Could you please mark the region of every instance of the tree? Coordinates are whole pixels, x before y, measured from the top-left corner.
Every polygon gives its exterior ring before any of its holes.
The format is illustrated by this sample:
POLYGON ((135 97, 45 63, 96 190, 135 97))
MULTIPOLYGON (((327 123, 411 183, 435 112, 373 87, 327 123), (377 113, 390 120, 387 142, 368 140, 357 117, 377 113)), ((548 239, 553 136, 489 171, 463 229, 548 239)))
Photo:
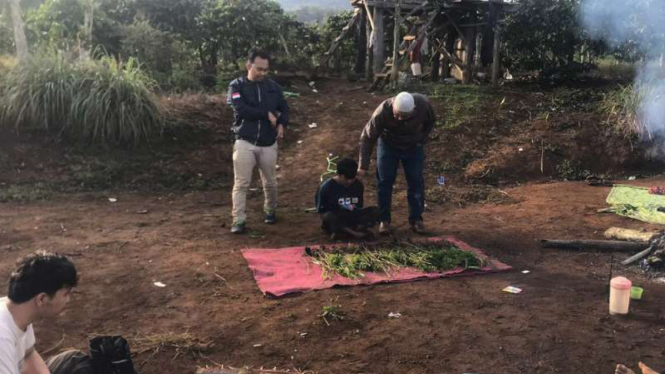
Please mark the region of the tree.
POLYGON ((292 36, 302 31, 301 24, 285 14, 277 3, 267 0, 218 0, 207 2, 200 16, 197 20, 197 44, 203 66, 216 65, 220 59, 230 63, 236 63, 246 56, 247 52, 253 48, 260 47, 270 52, 274 55, 287 50, 296 52, 296 48, 290 48, 288 44, 293 44, 292 36))
POLYGON ((143 16, 150 21, 152 25, 163 31, 179 34, 186 39, 190 40, 193 38, 197 28, 197 20, 201 14, 208 0, 134 0, 134 5, 139 16, 143 16))
POLYGON ((4 4, 0 1, 0 55, 7 54, 11 54, 15 53, 14 41, 13 36, 12 22, 9 10, 9 6, 4 4))
POLYGON ((134 23, 123 27, 123 34, 121 52, 123 59, 134 57, 152 73, 160 73, 164 76, 170 75, 172 67, 173 53, 173 41, 172 34, 158 29, 152 26, 148 20, 137 19, 134 23))
POLYGON ((22 60, 28 57, 28 46, 26 37, 25 32, 25 26, 22 17, 20 4, 20 0, 10 0, 10 6, 13 25, 14 35, 14 41, 18 58, 22 60))
POLYGON ((504 59, 507 67, 514 67, 527 70, 535 70, 543 72, 552 72, 567 66, 574 64, 576 54, 586 42, 588 38, 579 20, 579 0, 522 0, 518 11, 508 17, 504 36, 506 52, 504 59))
POLYGON ((280 50, 279 34, 283 32, 284 12, 276 2, 261 0, 223 0, 218 3, 218 12, 220 19, 217 30, 218 39, 222 48, 227 52, 229 58, 234 62, 245 56, 250 49, 258 47, 271 51, 280 50))
POLYGON ((585 0, 582 4, 582 19, 588 31, 595 37, 603 40, 616 48, 616 54, 620 57, 634 60, 636 56, 661 57, 665 50, 665 9, 660 2, 649 0, 634 0, 629 2, 613 0, 585 0))
POLYGON ((52 47, 63 50, 70 50, 78 48, 83 29, 84 19, 84 10, 80 0, 46 0, 39 8, 28 11, 27 18, 27 23, 31 41, 31 44, 37 44, 42 47, 52 47))
MULTIPOLYGON (((322 57, 328 50, 335 39, 339 36, 343 29, 350 21, 354 14, 353 11, 345 11, 327 18, 323 25, 319 26, 317 31, 321 37, 317 44, 317 55, 322 57)), ((336 68, 349 68, 354 61, 356 50, 356 46, 352 38, 343 39, 335 52, 333 59, 336 68)))
POLYGON ((94 0, 81 0, 84 11, 84 22, 82 32, 82 40, 80 53, 81 59, 86 60, 90 58, 90 53, 92 46, 92 34, 93 28, 94 10, 96 5, 94 0))

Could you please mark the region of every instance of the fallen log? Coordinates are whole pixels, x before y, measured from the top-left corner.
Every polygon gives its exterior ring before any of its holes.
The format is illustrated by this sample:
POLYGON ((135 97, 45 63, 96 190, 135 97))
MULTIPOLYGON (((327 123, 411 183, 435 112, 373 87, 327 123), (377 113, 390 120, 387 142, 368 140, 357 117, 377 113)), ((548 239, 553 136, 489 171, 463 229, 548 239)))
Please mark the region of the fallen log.
POLYGON ((544 248, 576 249, 580 250, 587 249, 595 249, 613 251, 636 251, 645 249, 648 245, 648 243, 646 243, 605 240, 548 240, 544 239, 540 241, 544 248))
POLYGON ((637 230, 627 229, 615 227, 611 227, 604 232, 604 236, 609 239, 625 240, 635 242, 647 243, 655 236, 659 233, 649 232, 644 232, 637 230))

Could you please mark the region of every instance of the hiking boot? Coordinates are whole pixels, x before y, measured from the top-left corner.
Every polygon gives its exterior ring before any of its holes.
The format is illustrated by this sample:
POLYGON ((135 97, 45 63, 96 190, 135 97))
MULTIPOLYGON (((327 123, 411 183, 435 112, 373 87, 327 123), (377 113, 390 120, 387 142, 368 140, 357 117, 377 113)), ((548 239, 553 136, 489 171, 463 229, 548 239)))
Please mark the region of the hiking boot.
POLYGON ((426 234, 426 229, 424 225, 423 221, 417 221, 411 224, 412 231, 418 234, 426 234))
POLYGON ((231 233, 234 234, 241 234, 245 232, 246 227, 245 222, 234 222, 231 228, 231 233))
POLYGON ((379 234, 384 235, 389 235, 391 232, 390 223, 386 222, 381 222, 379 228, 379 234))
POLYGON ((274 212, 270 212, 266 213, 264 222, 267 224, 274 224, 277 222, 276 213, 274 212))

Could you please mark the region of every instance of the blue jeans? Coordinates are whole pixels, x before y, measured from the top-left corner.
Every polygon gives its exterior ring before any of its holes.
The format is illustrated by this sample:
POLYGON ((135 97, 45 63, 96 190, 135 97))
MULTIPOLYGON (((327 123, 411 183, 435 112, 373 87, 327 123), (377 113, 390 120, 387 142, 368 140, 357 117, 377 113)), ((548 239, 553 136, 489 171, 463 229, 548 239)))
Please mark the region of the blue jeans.
POLYGON ((399 150, 387 144, 381 139, 379 139, 377 149, 377 182, 378 204, 380 211, 380 218, 381 222, 391 222, 391 206, 393 187, 396 177, 399 164, 401 160, 404 171, 408 187, 409 223, 413 224, 415 222, 423 220, 422 215, 425 203, 423 170, 425 157, 423 147, 419 146, 409 150, 399 150))

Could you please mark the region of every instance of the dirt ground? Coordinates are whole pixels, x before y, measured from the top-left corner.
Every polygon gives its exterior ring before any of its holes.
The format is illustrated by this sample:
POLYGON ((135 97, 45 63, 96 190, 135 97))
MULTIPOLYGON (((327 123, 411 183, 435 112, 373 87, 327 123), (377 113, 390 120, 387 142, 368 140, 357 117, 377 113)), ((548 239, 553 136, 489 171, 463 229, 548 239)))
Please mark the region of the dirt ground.
MULTIPOLYGON (((435 235, 452 234, 516 269, 506 273, 401 284, 331 289, 275 300, 262 296, 239 250, 246 247, 270 248, 328 242, 310 208, 327 153, 356 156, 359 131, 385 94, 371 95, 348 84, 320 84, 318 96, 296 85, 303 97, 292 99, 294 123, 281 147, 279 166, 280 198, 279 222, 272 227, 261 223, 261 190, 249 194, 250 234, 243 236, 230 235, 230 143, 223 143, 230 114, 223 109, 210 118, 219 136, 185 147, 159 164, 179 163, 202 178, 215 176, 200 187, 146 189, 140 183, 63 193, 59 190, 44 200, 0 203, 0 271, 4 283, 16 258, 40 248, 69 254, 81 271, 81 282, 66 313, 53 322, 37 322, 38 351, 51 353, 66 347, 85 348, 91 334, 119 334, 128 337, 186 333, 211 347, 195 351, 166 345, 137 354, 135 361, 141 374, 194 373, 197 367, 217 363, 311 370, 321 373, 498 373, 612 373, 619 362, 635 367, 640 359, 657 368, 665 368, 665 286, 617 264, 626 254, 615 255, 614 275, 626 275, 646 290, 642 301, 633 302, 628 317, 610 317, 607 302, 611 255, 598 251, 585 252, 541 249, 540 238, 599 239, 609 226, 654 230, 660 228, 610 214, 598 214, 610 189, 577 182, 554 181, 556 172, 632 175, 648 166, 631 159, 628 142, 606 138, 593 123, 598 120, 583 111, 556 109, 553 121, 519 108, 538 108, 539 94, 504 91, 485 101, 492 109, 455 127, 438 129, 428 148, 426 223, 435 235), (341 305, 347 318, 327 325, 320 316, 323 305, 341 305), (525 289, 519 296, 500 292, 508 284, 525 289), (437 175, 447 176, 446 187, 435 186, 437 175), (390 311, 403 314, 399 319, 387 318, 390 311), (563 159, 573 159, 566 170, 561 167, 563 159), (306 126, 316 121, 316 130, 306 126)), ((25 136, 3 141, 4 166, 0 167, 0 186, 20 182, 68 180, 66 150, 25 136)), ((394 200, 396 237, 407 238, 405 184, 401 176, 394 200)), ((119 177, 126 181, 148 180, 158 163, 119 177)), ((629 182, 648 186, 665 184, 663 176, 629 182)), ((435 101, 442 118, 452 109, 445 99, 435 101)), ((374 180, 366 176, 368 200, 375 201, 374 180)), ((141 152, 128 150, 121 159, 141 152)), ((221 106, 222 99, 207 104, 221 106)))

